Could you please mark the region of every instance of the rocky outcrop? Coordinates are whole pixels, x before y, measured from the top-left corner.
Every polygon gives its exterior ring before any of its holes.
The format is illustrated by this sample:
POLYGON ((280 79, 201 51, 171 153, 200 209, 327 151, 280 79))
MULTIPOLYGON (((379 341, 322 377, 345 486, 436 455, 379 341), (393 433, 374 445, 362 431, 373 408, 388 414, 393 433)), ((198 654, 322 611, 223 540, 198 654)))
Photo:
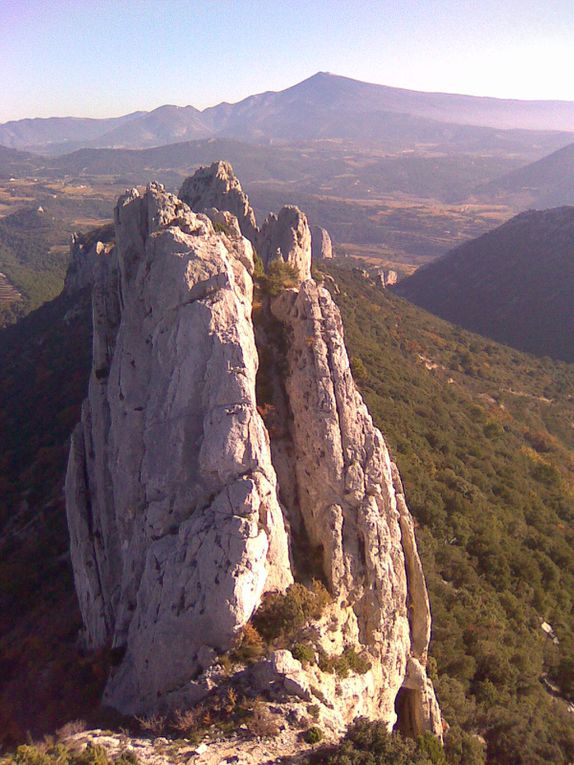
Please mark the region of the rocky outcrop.
POLYGON ((112 248, 113 226, 106 226, 92 232, 88 235, 73 233, 70 242, 70 258, 64 285, 64 294, 71 294, 75 292, 93 286, 96 268, 100 256, 109 254, 112 248))
POLYGON ((319 662, 302 665, 285 645, 234 676, 243 687, 290 705, 316 703, 323 726, 336 735, 358 714, 396 722, 413 735, 428 729, 440 735, 440 713, 425 669, 430 631, 429 605, 413 528, 397 469, 352 379, 339 312, 328 291, 310 279, 311 240, 306 217, 296 208, 285 208, 265 222, 256 244, 267 268, 277 257, 298 267, 301 284, 274 297, 260 289, 253 328, 253 249, 232 212, 223 208, 234 196, 222 195, 219 209, 197 202, 208 214, 199 214, 155 184, 142 197, 134 190, 121 197, 115 210, 116 249, 98 262, 93 296, 94 356, 89 395, 71 443, 66 492, 75 579, 89 647, 111 647, 117 663, 106 686, 106 701, 124 712, 147 712, 193 703, 222 682, 232 682, 218 670, 218 656, 229 649, 268 592, 284 592, 293 580, 306 584, 314 577, 325 582, 332 599, 322 616, 306 626, 305 638, 319 656, 360 655, 363 670, 340 676, 320 669, 319 662))
MULTIPOLYGON (((288 335, 286 391, 292 419, 293 469, 297 487, 297 506, 291 509, 292 515, 299 514, 311 548, 321 557, 323 574, 339 604, 329 627, 339 638, 336 650, 352 649, 367 654, 372 669, 349 684, 342 680, 333 690, 349 721, 358 715, 394 719, 396 697, 405 680, 410 659, 418 661, 423 673, 430 633, 430 610, 410 513, 407 508, 398 475, 380 431, 376 429, 351 376, 340 314, 328 291, 308 280, 297 290, 287 290, 272 302, 273 315, 285 325, 288 335)), ((440 730, 440 716, 427 700, 416 709, 420 717, 419 729, 440 730)), ((333 653, 332 636, 323 647, 333 653)))
MULTIPOLYGON (((301 279, 310 278, 311 251, 312 245, 311 232, 305 215, 296 206, 285 206, 276 214, 270 214, 259 231, 254 214, 248 199, 228 162, 219 161, 208 167, 200 167, 193 176, 185 180, 178 195, 195 211, 206 213, 213 221, 218 230, 224 230, 229 222, 216 217, 224 212, 229 213, 237 219, 242 234, 252 242, 266 269, 273 260, 280 260, 295 266, 301 279)), ((323 258, 331 257, 331 244, 329 235, 325 230, 318 227, 317 246, 323 258)))
POLYGON ((194 175, 185 180, 179 192, 179 198, 186 203, 196 212, 204 212, 210 208, 229 211, 237 218, 241 231, 253 244, 256 240, 257 228, 255 216, 248 199, 234 173, 229 162, 219 161, 208 167, 200 167, 194 175))
POLYGON ((73 565, 88 646, 111 646, 122 659, 108 683, 105 701, 127 713, 155 708, 168 694, 186 690, 193 698, 193 680, 203 669, 202 650, 226 651, 267 590, 282 590, 292 581, 284 522, 277 496, 266 431, 255 406, 257 357, 251 324, 252 250, 246 239, 236 238, 233 248, 215 232, 209 219, 191 212, 185 204, 154 185, 141 198, 135 190, 120 199, 115 211, 117 245, 114 256, 103 262, 94 289, 94 364, 88 399, 72 439, 66 488, 73 565))
POLYGON ((311 228, 312 244, 312 260, 321 260, 332 259, 333 256, 331 239, 329 233, 322 227, 316 225, 311 228))
POLYGON ((311 235, 306 216, 295 206, 288 205, 282 208, 279 213, 269 215, 262 227, 257 240, 257 250, 266 269, 274 261, 282 261, 288 263, 296 268, 302 280, 309 279, 311 275, 311 235))

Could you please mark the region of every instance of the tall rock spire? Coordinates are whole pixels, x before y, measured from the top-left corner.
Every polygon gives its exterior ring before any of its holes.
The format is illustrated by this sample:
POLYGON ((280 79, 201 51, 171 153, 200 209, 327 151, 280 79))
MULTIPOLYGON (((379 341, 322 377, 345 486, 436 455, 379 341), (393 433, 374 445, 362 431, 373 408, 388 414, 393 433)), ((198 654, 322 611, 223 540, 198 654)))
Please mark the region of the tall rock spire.
MULTIPOLYGON (((257 244, 274 242, 281 258, 299 267, 301 283, 271 296, 261 284, 253 301, 254 253, 231 209, 239 197, 224 192, 207 217, 153 183, 142 196, 134 190, 119 198, 115 213, 116 249, 98 258, 93 296, 94 330, 93 370, 80 424, 72 437, 66 491, 75 580, 90 648, 112 647, 117 661, 106 686, 106 702, 126 713, 152 712, 198 701, 217 683, 240 682, 290 704, 317 703, 323 725, 338 733, 358 714, 382 719, 415 735, 429 729, 440 736, 440 713, 425 669, 430 631, 429 603, 410 516, 396 466, 354 383, 345 346, 340 314, 328 291, 310 279, 310 236, 305 217, 295 208, 285 208, 265 226, 257 244), (220 655, 231 648, 269 593, 284 593, 293 582, 307 586, 313 576, 326 584, 331 600, 325 614, 305 626, 305 636, 318 656, 361 655, 361 670, 343 678, 328 672, 318 659, 303 667, 286 646, 270 646, 268 655, 230 678, 216 673, 220 655), (300 232, 300 237, 282 239, 281 231, 300 232)), ((197 178, 183 187, 201 189, 197 178)))
POLYGON ((255 216, 248 199, 234 173, 230 163, 222 161, 212 163, 209 167, 200 167, 194 175, 186 179, 182 185, 179 194, 180 199, 187 203, 196 212, 205 212, 212 208, 229 211, 237 218, 242 234, 254 244, 257 234, 257 228, 255 216))
POLYGON ((255 403, 257 358, 251 321, 251 249, 242 238, 234 243, 241 252, 241 260, 205 217, 193 214, 183 202, 152 185, 142 197, 135 191, 119 199, 116 209, 116 251, 99 272, 94 289, 94 368, 81 422, 73 434, 66 487, 74 573, 89 646, 109 645, 126 655, 108 683, 107 701, 127 713, 149 708, 202 671, 200 648, 227 651, 241 625, 249 619, 267 589, 284 589, 292 580, 284 522, 278 500, 267 435, 255 403))

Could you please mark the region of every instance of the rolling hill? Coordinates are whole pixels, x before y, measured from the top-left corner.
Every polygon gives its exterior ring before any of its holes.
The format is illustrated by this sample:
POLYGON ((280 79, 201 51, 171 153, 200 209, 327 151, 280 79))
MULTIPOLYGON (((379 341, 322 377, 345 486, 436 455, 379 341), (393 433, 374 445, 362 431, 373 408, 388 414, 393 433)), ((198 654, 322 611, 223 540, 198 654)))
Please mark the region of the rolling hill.
POLYGON ((502 202, 523 209, 530 207, 540 209, 554 206, 574 204, 574 142, 537 161, 503 175, 485 185, 473 196, 477 199, 502 202))
POLYGON ((0 125, 0 144, 8 148, 19 149, 25 147, 32 151, 49 151, 51 147, 65 143, 90 141, 112 130, 116 127, 132 120, 144 114, 142 111, 114 118, 96 119, 69 117, 35 118, 29 118, 7 122, 0 125))
POLYGON ((486 336, 533 354, 574 362, 574 207, 562 207, 541 211, 526 211, 494 230, 453 250, 442 258, 420 269, 396 287, 398 294, 448 320, 486 336))

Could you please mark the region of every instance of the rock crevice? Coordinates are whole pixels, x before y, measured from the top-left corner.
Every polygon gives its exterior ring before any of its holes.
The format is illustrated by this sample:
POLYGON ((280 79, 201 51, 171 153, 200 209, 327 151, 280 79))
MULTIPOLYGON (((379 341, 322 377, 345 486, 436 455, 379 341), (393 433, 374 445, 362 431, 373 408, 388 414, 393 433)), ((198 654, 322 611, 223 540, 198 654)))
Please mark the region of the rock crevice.
POLYGON ((251 670, 252 682, 291 693, 301 701, 318 700, 325 723, 337 732, 359 714, 396 723, 396 701, 401 688, 413 733, 428 729, 440 735, 440 713, 425 668, 430 630, 429 604, 413 528, 398 472, 351 376, 340 314, 328 291, 311 280, 311 237, 305 216, 296 208, 284 208, 259 230, 247 200, 227 163, 216 163, 185 182, 179 199, 154 183, 142 195, 134 189, 119 198, 115 213, 116 248, 101 250, 93 269, 93 370, 81 420, 72 437, 66 484, 66 494, 74 574, 89 648, 114 647, 121 658, 109 677, 104 701, 126 713, 142 713, 192 703, 207 693, 218 655, 229 650, 268 592, 284 592, 295 579, 304 582, 317 575, 327 584, 333 600, 324 619, 311 627, 317 648, 327 655, 352 650, 365 657, 365 673, 339 678, 296 661, 288 650, 276 651, 251 670), (301 284, 274 296, 254 293, 255 250, 267 268, 277 257, 297 267, 301 284))

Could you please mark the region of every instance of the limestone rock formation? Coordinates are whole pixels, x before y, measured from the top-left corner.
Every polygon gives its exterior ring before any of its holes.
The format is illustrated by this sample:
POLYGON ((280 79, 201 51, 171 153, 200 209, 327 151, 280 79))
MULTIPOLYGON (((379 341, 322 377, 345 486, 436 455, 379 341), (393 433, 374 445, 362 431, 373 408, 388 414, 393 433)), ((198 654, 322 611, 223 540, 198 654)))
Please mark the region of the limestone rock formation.
MULTIPOLYGON (((296 206, 285 206, 277 214, 270 214, 259 231, 254 214, 248 199, 228 162, 219 161, 208 167, 200 167, 193 176, 185 180, 178 195, 196 212, 203 212, 211 218, 218 229, 223 229, 231 223, 221 218, 221 213, 231 213, 237 220, 242 234, 250 240, 266 267, 274 260, 281 260, 292 265, 297 269, 302 280, 310 278, 311 250, 312 245, 311 232, 305 215, 296 206)), ((320 242, 322 257, 330 257, 331 247, 330 238, 325 229, 321 229, 320 242)))
POLYGON ((70 243, 70 258, 64 285, 64 293, 70 294, 79 290, 92 286, 99 256, 108 254, 112 247, 113 227, 107 226, 93 232, 91 236, 73 234, 70 243))
POLYGON ((284 522, 278 500, 267 435, 256 408, 255 385, 257 358, 251 322, 252 250, 245 238, 235 241, 236 253, 214 230, 208 218, 193 213, 183 202, 152 185, 142 198, 135 190, 120 199, 116 208, 116 251, 102 263, 94 289, 94 360, 89 395, 72 439, 66 488, 75 581, 84 620, 87 644, 92 647, 112 646, 123 659, 107 684, 106 701, 127 713, 154 708, 166 694, 181 690, 202 672, 200 651, 205 645, 220 652, 229 648, 239 627, 248 620, 267 589, 283 589, 292 581, 284 522))
MULTIPOLYGON (((286 326, 288 371, 285 387, 292 419, 293 464, 297 501, 290 513, 299 514, 311 547, 322 558, 322 570, 340 606, 332 617, 330 629, 341 637, 338 650, 349 648, 366 652, 373 669, 347 684, 343 680, 332 695, 340 699, 348 722, 358 715, 393 719, 396 696, 404 683, 410 660, 418 661, 424 677, 415 693, 427 688, 424 667, 430 634, 430 611, 420 560, 417 552, 413 526, 398 475, 380 431, 376 429, 352 378, 340 314, 328 291, 309 279, 297 290, 287 290, 273 301, 272 312, 286 326)), ((433 696, 423 704, 415 703, 421 722, 417 729, 440 730, 440 717, 433 696)), ((333 651, 327 640, 324 649, 333 651)))
POLYGON ((218 161, 207 167, 200 167, 194 175, 185 180, 179 192, 179 198, 186 203, 196 212, 203 212, 210 208, 229 211, 237 218, 241 231, 254 244, 257 234, 257 229, 255 216, 248 199, 228 162, 218 161))
POLYGON ((278 256, 298 267, 301 284, 274 297, 261 292, 253 302, 254 251, 232 209, 238 196, 226 192, 209 204, 201 190, 223 166, 221 162, 183 187, 197 190, 203 215, 153 183, 142 197, 134 189, 119 199, 115 214, 116 249, 98 261, 93 297, 94 328, 93 371, 81 421, 72 438, 66 488, 73 566, 89 647, 113 647, 117 663, 108 682, 105 701, 126 713, 152 712, 195 702, 225 679, 217 665, 269 592, 284 592, 293 581, 324 580, 332 599, 322 616, 306 626, 305 638, 320 656, 361 655, 364 671, 341 676, 321 670, 318 662, 302 665, 285 645, 233 676, 248 688, 291 706, 317 704, 321 723, 335 736, 357 715, 380 718, 414 735, 428 729, 441 735, 440 713, 425 669, 430 631, 429 604, 413 527, 398 473, 352 379, 340 314, 328 291, 310 279, 311 239, 306 218, 297 208, 285 208, 265 222, 256 244, 267 266, 278 256))
POLYGON ((311 228, 312 244, 312 256, 313 260, 319 260, 332 259, 333 255, 332 250, 332 244, 330 236, 326 229, 316 225, 311 228))
POLYGON ((297 269, 302 280, 310 279, 311 273, 311 234, 306 216, 295 206, 290 205, 282 207, 278 214, 273 213, 267 217, 262 227, 257 240, 257 249, 266 269, 274 260, 281 260, 292 265, 297 269))

